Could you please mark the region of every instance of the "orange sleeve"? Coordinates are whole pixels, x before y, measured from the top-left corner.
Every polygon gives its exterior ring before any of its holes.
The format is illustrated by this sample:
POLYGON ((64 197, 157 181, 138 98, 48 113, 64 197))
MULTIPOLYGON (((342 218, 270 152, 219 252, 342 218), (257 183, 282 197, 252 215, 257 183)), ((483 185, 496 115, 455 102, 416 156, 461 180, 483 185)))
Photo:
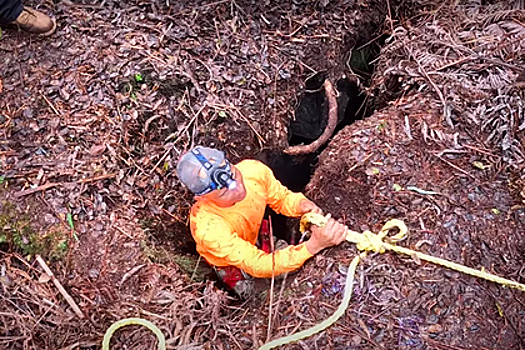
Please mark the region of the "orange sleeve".
POLYGON ((267 194, 267 204, 276 212, 289 217, 299 217, 302 213, 298 211, 299 207, 299 203, 302 199, 307 199, 302 193, 296 193, 291 191, 280 183, 275 177, 271 169, 261 163, 261 172, 263 177, 264 185, 266 186, 267 194))
MULTIPOLYGON (((241 269, 253 277, 262 278, 267 278, 272 276, 272 254, 266 253, 255 246, 239 237, 237 234, 230 229, 229 225, 218 217, 213 218, 206 214, 204 217, 194 218, 194 230, 193 234, 197 244, 197 251, 211 264, 217 266, 235 266, 241 269)), ((276 251, 274 255, 275 261, 275 276, 288 272, 294 271, 303 265, 303 263, 312 256, 304 244, 294 246, 290 246, 284 249, 276 251)))

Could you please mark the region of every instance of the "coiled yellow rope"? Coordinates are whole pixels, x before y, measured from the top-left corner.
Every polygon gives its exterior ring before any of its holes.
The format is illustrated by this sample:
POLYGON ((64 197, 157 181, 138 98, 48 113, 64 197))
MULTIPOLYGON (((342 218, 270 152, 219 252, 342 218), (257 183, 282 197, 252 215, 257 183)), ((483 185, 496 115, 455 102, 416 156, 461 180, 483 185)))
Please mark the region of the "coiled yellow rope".
POLYGON ((157 336, 158 340, 158 350, 166 350, 166 343, 165 338, 163 334, 158 327, 149 321, 143 319, 137 318, 126 318, 128 319, 123 319, 113 324, 106 332, 103 339, 102 346, 102 350, 109 350, 110 346, 110 341, 115 331, 120 328, 129 325, 141 325, 147 328, 153 332, 157 336))
MULTIPOLYGON (((357 249, 366 252, 361 254, 361 258, 368 251, 383 253, 388 250, 407 255, 461 272, 506 286, 518 289, 525 291, 525 285, 482 271, 471 268, 402 247, 396 246, 395 243, 407 234, 407 226, 400 220, 394 219, 387 222, 378 234, 367 231, 361 233, 354 231, 348 230, 346 241, 356 244, 357 249), (399 233, 389 239, 391 244, 383 241, 388 233, 392 228, 399 228, 399 233)), ((352 293, 355 271, 360 260, 360 256, 356 256, 351 263, 348 270, 343 300, 338 308, 332 316, 315 326, 297 333, 285 337, 279 338, 263 345, 259 350, 267 350, 309 337, 327 328, 338 320, 347 308, 352 293)), ((325 225, 328 220, 323 216, 318 214, 308 213, 301 218, 300 227, 301 232, 305 232, 310 225, 314 224, 321 227, 325 225)))

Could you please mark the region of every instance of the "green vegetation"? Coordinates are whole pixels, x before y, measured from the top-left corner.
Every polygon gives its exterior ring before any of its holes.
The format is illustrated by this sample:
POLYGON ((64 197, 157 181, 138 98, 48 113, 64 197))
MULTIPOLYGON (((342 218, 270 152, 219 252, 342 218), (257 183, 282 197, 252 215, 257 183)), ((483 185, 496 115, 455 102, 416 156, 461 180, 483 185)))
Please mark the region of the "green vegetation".
POLYGON ((165 265, 170 264, 177 265, 186 276, 193 281, 198 282, 202 282, 215 277, 215 273, 208 263, 199 257, 195 250, 190 248, 191 244, 188 244, 188 240, 193 240, 189 232, 184 230, 185 225, 180 226, 172 224, 168 224, 158 217, 147 216, 143 218, 139 221, 141 226, 145 233, 146 237, 141 243, 141 248, 144 255, 152 262, 165 265))
POLYGON ((69 247, 67 234, 58 228, 54 227, 43 234, 35 231, 31 225, 31 221, 28 215, 18 212, 16 208, 9 202, 4 202, 0 204, 0 243, 3 246, 7 245, 10 249, 21 253, 25 255, 32 255, 39 254, 48 259, 57 260, 64 258, 68 251, 69 247))

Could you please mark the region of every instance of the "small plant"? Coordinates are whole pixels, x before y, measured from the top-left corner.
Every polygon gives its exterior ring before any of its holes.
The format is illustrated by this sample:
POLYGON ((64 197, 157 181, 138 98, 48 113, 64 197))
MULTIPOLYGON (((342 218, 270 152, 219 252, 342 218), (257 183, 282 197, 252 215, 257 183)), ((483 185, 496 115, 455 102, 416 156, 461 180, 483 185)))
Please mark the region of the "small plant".
POLYGON ((385 130, 386 130, 387 125, 386 121, 381 121, 381 123, 377 126, 377 130, 380 132, 384 131, 385 130))

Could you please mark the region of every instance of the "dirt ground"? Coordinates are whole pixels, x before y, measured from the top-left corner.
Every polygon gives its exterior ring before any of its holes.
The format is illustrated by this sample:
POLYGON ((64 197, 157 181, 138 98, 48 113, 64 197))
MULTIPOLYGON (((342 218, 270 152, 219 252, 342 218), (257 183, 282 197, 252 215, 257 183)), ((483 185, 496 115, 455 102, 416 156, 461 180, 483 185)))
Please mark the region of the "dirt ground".
MULTIPOLYGON (((186 222, 191 199, 171 170, 181 152, 198 143, 223 148, 233 161, 283 149, 288 143, 287 129, 310 76, 320 71, 333 81, 352 74, 352 49, 375 44, 396 25, 407 26, 434 15, 425 2, 299 1, 278 2, 225 1, 177 2, 138 1, 109 2, 26 2, 56 16, 59 30, 51 39, 36 38, 6 28, 0 39, 0 233, 0 330, 0 347, 15 349, 98 349, 106 328, 123 317, 145 317, 160 326, 172 349, 250 349, 262 345, 267 337, 268 290, 257 299, 241 304, 216 287, 204 263, 197 260, 186 222), (84 317, 77 316, 33 257, 41 253, 82 312, 84 317)), ((319 157, 317 168, 305 192, 322 207, 356 230, 378 230, 388 218, 402 218, 410 228, 409 237, 401 245, 523 282, 524 220, 519 161, 501 150, 498 136, 484 143, 488 133, 458 119, 453 131, 444 119, 431 83, 420 88, 421 93, 402 87, 400 70, 381 68, 380 77, 388 77, 388 92, 368 89, 369 80, 361 79, 369 101, 367 108, 382 107, 377 113, 340 131, 319 157)), ((358 284, 346 315, 328 330, 288 348, 323 349, 524 349, 524 294, 388 252, 381 256, 369 255, 358 270, 358 284)), ((342 291, 345 268, 357 251, 346 243, 311 259, 300 272, 288 277, 285 290, 277 283, 275 320, 271 339, 323 320, 337 307, 342 291)), ((147 332, 132 328, 117 333, 112 349, 136 349, 155 348, 147 332)), ((519 58, 507 56, 506 65, 520 66, 519 58)), ((520 129, 516 127, 516 144, 520 143, 520 129)))
MULTIPOLYGON (((430 102, 419 95, 407 98, 403 106, 390 108, 350 127, 339 133, 322 155, 315 175, 308 188, 309 195, 335 216, 344 218, 344 222, 355 229, 378 231, 388 218, 401 218, 409 228, 409 237, 401 245, 466 265, 518 280, 522 277, 525 240, 523 236, 525 211, 509 189, 509 174, 498 170, 498 156, 478 144, 476 136, 460 132, 459 138, 465 147, 461 152, 454 152, 453 142, 426 143, 420 133, 422 120, 440 129, 439 111, 426 109, 430 102), (411 139, 405 134, 404 118, 390 118, 396 115, 407 115, 410 121, 411 139), (483 171, 471 165, 476 160, 492 166, 483 171), (436 193, 423 194, 409 186, 436 193), (344 173, 344 179, 334 175, 344 173), (423 109, 413 108, 423 104, 423 109)), ((424 263, 387 253, 379 256, 369 256, 363 264, 356 293, 342 327, 335 326, 328 332, 332 336, 317 339, 318 344, 328 343, 332 348, 353 342, 361 348, 425 349, 430 348, 517 349, 523 348, 524 327, 523 310, 525 296, 522 291, 511 290, 424 263)), ((355 253, 348 245, 335 249, 311 268, 308 281, 314 286, 323 285, 318 297, 327 303, 340 292, 342 277, 341 269, 355 253)), ((311 314, 326 315, 322 304, 317 299, 309 305, 311 314)))
MULTIPOLYGON (((482 10, 467 7, 463 9, 443 9, 421 23, 408 23, 394 30, 395 35, 382 51, 371 91, 384 107, 368 118, 345 128, 335 136, 320 156, 318 166, 305 192, 328 212, 341 219, 354 230, 378 232, 384 223, 391 218, 403 219, 409 229, 409 235, 400 245, 523 282, 524 216, 522 174, 523 130, 512 126, 523 122, 524 117, 519 109, 523 99, 522 65, 516 55, 523 50, 524 27, 521 21, 524 12, 495 7, 482 10), (500 101, 510 101, 501 104, 511 112, 501 112, 500 101)), ((407 257, 386 253, 369 255, 361 265, 353 298, 345 316, 327 331, 289 348, 372 349, 521 349, 525 346, 523 309, 525 296, 521 291, 511 290, 407 257)), ((321 321, 333 312, 341 296, 347 266, 356 253, 355 248, 346 243, 309 262, 297 275, 288 296, 282 297, 283 311, 278 317, 283 334, 289 332, 286 327, 302 329, 321 321)))

